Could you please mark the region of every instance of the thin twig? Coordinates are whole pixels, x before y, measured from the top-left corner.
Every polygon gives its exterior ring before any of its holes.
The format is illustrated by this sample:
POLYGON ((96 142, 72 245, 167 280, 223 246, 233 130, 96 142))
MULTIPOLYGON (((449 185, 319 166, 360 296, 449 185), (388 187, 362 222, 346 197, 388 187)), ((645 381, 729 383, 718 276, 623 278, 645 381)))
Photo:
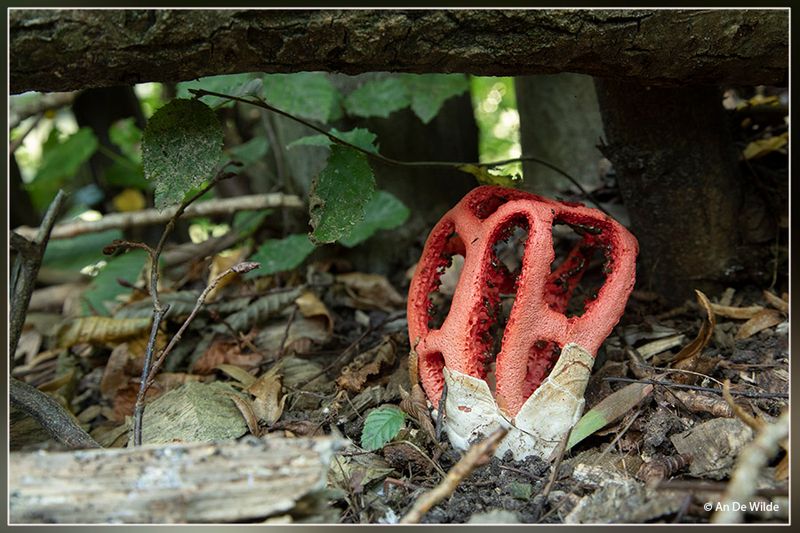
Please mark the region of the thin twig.
POLYGON ((463 480, 478 466, 484 464, 491 458, 495 451, 506 435, 508 430, 504 428, 499 428, 483 440, 472 445, 464 455, 448 472, 440 484, 417 499, 411 509, 401 520, 400 524, 412 524, 419 523, 425 514, 434 506, 452 494, 463 480))
MULTIPOLYGON (((123 229, 148 225, 163 224, 170 220, 175 214, 178 208, 172 207, 160 211, 156 209, 145 209, 132 212, 107 214, 97 221, 79 221, 59 224, 54 227, 50 239, 65 239, 85 234, 98 232, 114 229, 123 229)), ((213 199, 187 207, 183 215, 192 218, 219 215, 242 211, 259 211, 264 209, 280 207, 289 208, 304 208, 304 202, 297 196, 280 193, 270 193, 241 196, 234 198, 213 199)), ((32 238, 38 229, 25 226, 20 226, 14 231, 25 237, 32 238)))
MULTIPOLYGON (((159 271, 159 259, 168 238, 172 232, 178 220, 183 214, 188 206, 210 190, 220 181, 233 175, 224 171, 224 166, 208 184, 191 196, 183 201, 169 220, 156 247, 151 249, 146 245, 140 246, 149 252, 151 261, 149 291, 153 302, 153 316, 150 336, 146 348, 139 389, 134 407, 133 424, 133 446, 141 445, 142 439, 142 424, 145 396, 151 376, 151 367, 154 355, 156 342, 161 322, 169 309, 169 305, 163 307, 158 294, 159 271)), ((106 248, 103 252, 108 253, 121 243, 117 242, 106 248)), ((130 246, 131 242, 124 242, 123 244, 130 246)))
MULTIPOLYGON (((648 379, 633 379, 621 377, 605 377, 603 381, 608 381, 649 384, 694 390, 719 394, 723 394, 722 390, 708 387, 680 384, 668 381, 663 381, 648 379)), ((764 398, 773 398, 788 399, 789 395, 784 393, 760 393, 744 391, 730 391, 734 395, 757 399, 764 398)))
POLYGON ((67 197, 63 191, 59 190, 44 216, 43 222, 32 241, 12 233, 11 238, 12 243, 16 243, 15 248, 18 254, 12 274, 11 287, 11 312, 9 330, 9 356, 12 363, 23 327, 27 311, 46 247, 49 241, 50 234, 67 197))
POLYGON ((499 161, 489 162, 416 161, 404 161, 391 158, 374 151, 368 150, 347 141, 306 120, 291 114, 274 106, 259 98, 251 99, 200 89, 188 89, 197 99, 206 96, 213 96, 247 104, 262 108, 288 118, 324 135, 334 143, 346 146, 359 152, 370 158, 395 166, 413 167, 452 168, 466 172, 465 167, 493 168, 515 162, 531 162, 543 165, 563 176, 575 186, 605 214, 610 215, 593 196, 593 194, 584 189, 576 179, 555 165, 534 156, 523 156, 499 161))
POLYGON ((216 288, 221 280, 227 276, 233 274, 243 274, 260 267, 260 264, 255 262, 241 262, 227 269, 215 277, 202 292, 198 298, 192 311, 164 349, 160 353, 157 359, 153 362, 145 388, 145 392, 151 386, 155 379, 157 373, 168 355, 181 339, 183 334, 194 319, 207 298, 208 294, 216 288))
POLYGON ((51 397, 32 386, 15 378, 10 377, 10 400, 12 405, 18 408, 36 420, 53 438, 72 449, 97 448, 101 447, 93 438, 80 427, 72 416, 57 402, 51 397))

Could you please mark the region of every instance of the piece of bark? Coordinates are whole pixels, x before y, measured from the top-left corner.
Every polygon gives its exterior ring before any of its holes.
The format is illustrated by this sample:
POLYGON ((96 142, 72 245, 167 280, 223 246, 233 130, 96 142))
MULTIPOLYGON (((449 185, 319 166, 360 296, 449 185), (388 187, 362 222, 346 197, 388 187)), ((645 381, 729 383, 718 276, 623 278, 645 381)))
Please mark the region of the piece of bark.
POLYGON ((344 445, 343 441, 330 438, 260 439, 249 437, 239 441, 97 450, 65 453, 12 453, 9 463, 10 523, 150 523, 225 522, 257 519, 291 511, 301 499, 325 489, 328 468, 334 452, 344 445))
POLYGON ((244 10, 47 10, 13 9, 9 16, 11 92, 64 90, 132 84, 149 81, 175 82, 204 76, 239 72, 286 72, 324 70, 352 74, 369 71, 424 72, 463 72, 481 75, 547 74, 565 71, 667 84, 720 83, 785 85, 788 80, 788 10, 244 10))

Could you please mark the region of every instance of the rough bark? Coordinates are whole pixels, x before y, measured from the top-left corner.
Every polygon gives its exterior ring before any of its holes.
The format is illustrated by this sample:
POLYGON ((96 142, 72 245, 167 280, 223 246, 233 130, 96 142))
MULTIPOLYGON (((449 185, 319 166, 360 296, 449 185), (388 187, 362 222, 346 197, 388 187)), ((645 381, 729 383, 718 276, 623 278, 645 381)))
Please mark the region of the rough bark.
POLYGON ((334 453, 344 443, 330 438, 274 438, 264 439, 249 438, 239 441, 137 447, 130 449, 109 449, 63 453, 12 453, 9 463, 10 523, 148 523, 212 522, 252 520, 292 512, 299 502, 325 488, 328 469, 334 453))
MULTIPOLYGON (((559 74, 517 77, 514 81, 520 118, 520 138, 522 153, 534 155, 559 167, 572 176, 587 188, 593 188, 600 184, 599 163, 603 156, 597 147, 603 137, 603 126, 592 77, 580 74, 563 73, 559 74)), ((552 195, 571 186, 563 176, 544 166, 531 162, 524 162, 523 169, 525 180, 523 187, 537 194, 552 195)))
POLYGON ((52 91, 132 84, 147 81, 179 81, 209 75, 251 71, 282 72, 321 70, 353 74, 370 71, 461 72, 484 75, 517 75, 574 72, 661 84, 721 83, 786 85, 788 77, 788 10, 307 10, 36 10, 18 9, 10 12, 10 84, 12 94, 29 90, 52 91))
POLYGON ((745 186, 736 168, 736 156, 721 102, 721 91, 715 87, 660 89, 598 78, 596 82, 608 144, 601 149, 614 165, 620 189, 632 223, 632 229, 640 244, 640 282, 674 303, 690 297, 694 288, 713 292, 734 280, 732 275, 743 269, 747 258, 741 256, 739 219, 745 206, 744 195, 745 186))

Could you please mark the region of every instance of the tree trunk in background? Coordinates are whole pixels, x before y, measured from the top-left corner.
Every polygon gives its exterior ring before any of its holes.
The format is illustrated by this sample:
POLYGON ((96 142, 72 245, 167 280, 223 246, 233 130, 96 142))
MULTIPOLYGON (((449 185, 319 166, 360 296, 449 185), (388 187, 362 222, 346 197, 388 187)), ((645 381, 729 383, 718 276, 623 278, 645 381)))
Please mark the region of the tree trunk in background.
POLYGON ((754 206, 745 202, 745 185, 737 170, 735 153, 721 101, 721 92, 717 87, 655 88, 617 81, 596 79, 597 91, 608 143, 601 149, 614 165, 620 189, 630 216, 632 229, 639 241, 641 262, 639 286, 656 291, 674 304, 693 297, 693 289, 714 292, 735 281, 737 273, 747 271, 754 258, 746 249, 740 247, 742 234, 739 226, 745 210, 754 206))
MULTIPOLYGON (((600 184, 599 173, 599 161, 604 157, 597 147, 603 137, 603 126, 593 81, 590 76, 570 73, 519 77, 514 79, 520 120, 520 137, 523 154, 538 157, 557 166, 572 176, 586 188, 591 188, 600 184)), ((523 169, 525 179, 523 188, 535 193, 549 196, 572 186, 563 176, 544 166, 531 162, 524 162, 523 169)))

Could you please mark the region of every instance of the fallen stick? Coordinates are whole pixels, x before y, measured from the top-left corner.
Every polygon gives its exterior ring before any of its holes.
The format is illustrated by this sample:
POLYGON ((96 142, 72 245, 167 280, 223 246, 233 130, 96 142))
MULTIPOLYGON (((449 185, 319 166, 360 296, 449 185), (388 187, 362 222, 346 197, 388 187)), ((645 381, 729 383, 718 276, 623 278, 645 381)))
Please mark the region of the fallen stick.
POLYGON ((418 524, 425 514, 434 506, 452 494, 456 489, 460 482, 470 474, 474 468, 490 460, 499 445, 508 432, 507 428, 500 428, 483 440, 472 445, 462 458, 448 471, 447 475, 440 484, 417 499, 411 509, 401 520, 400 524, 418 524))
MULTIPOLYGON (((165 223, 173 217, 178 207, 174 206, 160 211, 154 208, 131 212, 109 214, 98 220, 92 221, 83 221, 64 223, 55 225, 50 235, 50 239, 65 239, 85 234, 98 232, 114 229, 121 229, 139 226, 161 224, 165 223)), ((234 213, 240 211, 251 211, 277 207, 298 208, 304 207, 303 201, 297 196, 280 193, 271 193, 210 200, 187 207, 183 216, 190 218, 234 213)), ((25 226, 20 226, 13 231, 29 239, 34 237, 39 229, 25 226)))
POLYGON ((328 468, 334 452, 344 446, 345 441, 329 438, 276 438, 260 439, 251 437, 236 441, 148 446, 56 453, 11 453, 9 464, 10 523, 156 523, 223 522, 260 519, 290 512, 301 498, 310 497, 325 488, 328 468))

